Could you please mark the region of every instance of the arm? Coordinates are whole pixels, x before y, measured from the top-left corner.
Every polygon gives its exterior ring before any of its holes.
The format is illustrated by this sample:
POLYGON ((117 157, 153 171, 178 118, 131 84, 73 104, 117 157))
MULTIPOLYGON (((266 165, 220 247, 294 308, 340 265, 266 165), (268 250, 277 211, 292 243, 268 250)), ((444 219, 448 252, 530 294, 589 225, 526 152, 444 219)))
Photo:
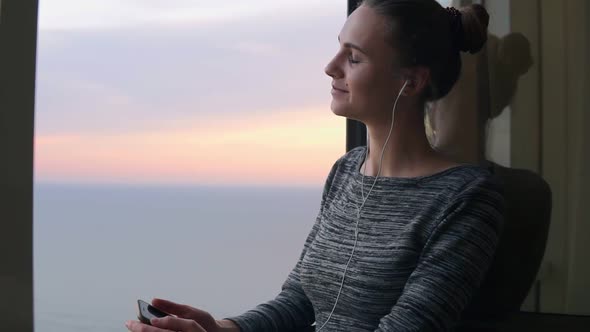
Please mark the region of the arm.
POLYGON ((400 297, 389 314, 382 318, 376 332, 433 331, 450 331, 458 321, 461 313, 482 281, 492 261, 496 248, 503 219, 504 201, 495 184, 488 178, 480 178, 471 183, 454 199, 441 220, 435 227, 425 245, 416 268, 409 278, 400 297))
POLYGON ((323 191, 320 212, 305 242, 303 250, 295 267, 290 273, 282 286, 282 290, 275 299, 263 304, 258 305, 257 307, 239 316, 225 319, 238 326, 241 332, 256 332, 287 331, 310 326, 315 320, 315 314, 312 304, 307 297, 301 285, 299 274, 301 262, 308 248, 314 240, 318 230, 324 206, 328 200, 328 196, 339 162, 338 160, 332 168, 326 181, 323 191))

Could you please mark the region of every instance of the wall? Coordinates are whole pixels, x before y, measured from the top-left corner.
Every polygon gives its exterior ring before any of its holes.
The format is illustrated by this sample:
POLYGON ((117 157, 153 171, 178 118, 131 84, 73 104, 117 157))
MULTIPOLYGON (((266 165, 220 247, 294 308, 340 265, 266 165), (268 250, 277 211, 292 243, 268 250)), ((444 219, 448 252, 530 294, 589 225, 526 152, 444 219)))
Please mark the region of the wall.
MULTIPOLYGON (((588 113, 590 106, 588 94, 590 77, 588 68, 590 27, 587 19, 590 15, 590 4, 584 0, 555 1, 551 0, 519 0, 510 2, 511 30, 523 33, 531 43, 534 64, 530 71, 521 78, 515 98, 512 104, 511 131, 511 161, 513 167, 530 169, 542 175, 552 188, 553 203, 550 232, 541 275, 540 300, 540 311, 545 312, 576 314, 590 314, 590 265, 586 264, 587 258, 585 253, 590 252, 590 213, 588 205, 590 183, 588 178, 590 143, 590 137, 586 129, 590 124, 588 113)), ((533 299, 529 298, 524 308, 531 309, 533 299)))

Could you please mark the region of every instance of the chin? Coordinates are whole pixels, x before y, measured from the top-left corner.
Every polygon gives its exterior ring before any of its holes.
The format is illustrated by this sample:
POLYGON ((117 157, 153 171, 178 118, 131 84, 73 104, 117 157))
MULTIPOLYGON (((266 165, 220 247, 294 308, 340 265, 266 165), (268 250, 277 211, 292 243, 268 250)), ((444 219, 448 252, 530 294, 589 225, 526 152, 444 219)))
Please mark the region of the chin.
POLYGON ((350 115, 351 111, 352 111, 350 105, 336 101, 337 100, 332 100, 330 107, 332 111, 335 115, 342 116, 346 117, 350 115))
POLYGON ((352 108, 336 103, 333 101, 330 108, 335 115, 347 118, 348 119, 360 121, 359 118, 352 108))
POLYGON ((331 107, 331 109, 333 113, 334 114, 338 116, 347 117, 347 113, 342 110, 343 109, 331 107))

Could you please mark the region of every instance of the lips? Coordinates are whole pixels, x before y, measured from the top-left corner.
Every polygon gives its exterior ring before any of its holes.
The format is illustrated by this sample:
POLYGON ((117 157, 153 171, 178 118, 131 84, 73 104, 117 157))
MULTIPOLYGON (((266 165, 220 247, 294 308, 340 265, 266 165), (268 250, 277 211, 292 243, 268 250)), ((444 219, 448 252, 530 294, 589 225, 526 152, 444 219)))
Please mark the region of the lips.
POLYGON ((332 86, 333 89, 344 93, 347 93, 350 92, 344 89, 339 88, 333 85, 332 86))

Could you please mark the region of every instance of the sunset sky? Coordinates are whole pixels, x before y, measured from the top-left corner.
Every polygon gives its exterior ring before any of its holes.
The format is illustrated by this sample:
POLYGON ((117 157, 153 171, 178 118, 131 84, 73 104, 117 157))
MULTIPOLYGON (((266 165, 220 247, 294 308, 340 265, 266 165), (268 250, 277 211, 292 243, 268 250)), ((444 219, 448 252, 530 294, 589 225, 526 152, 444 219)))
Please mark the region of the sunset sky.
POLYGON ((346 0, 271 0, 245 1, 143 0, 41 0, 37 76, 35 176, 39 182, 129 183, 239 185, 321 186, 333 162, 345 151, 345 121, 330 112, 330 79, 322 70, 338 48, 337 35, 345 20, 346 0))

